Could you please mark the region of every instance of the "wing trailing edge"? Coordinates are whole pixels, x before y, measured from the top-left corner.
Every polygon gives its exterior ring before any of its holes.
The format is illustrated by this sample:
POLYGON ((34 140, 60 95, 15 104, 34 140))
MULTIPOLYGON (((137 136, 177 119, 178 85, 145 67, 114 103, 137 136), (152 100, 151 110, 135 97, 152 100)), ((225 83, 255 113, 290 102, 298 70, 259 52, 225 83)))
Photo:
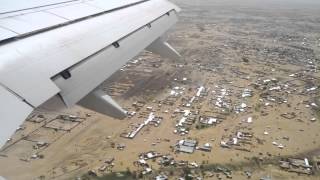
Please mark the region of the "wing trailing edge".
POLYGON ((9 139, 11 135, 23 122, 27 117, 33 110, 34 108, 26 103, 19 97, 6 88, 0 85, 0 114, 1 120, 0 141, 0 147, 6 143, 9 139))

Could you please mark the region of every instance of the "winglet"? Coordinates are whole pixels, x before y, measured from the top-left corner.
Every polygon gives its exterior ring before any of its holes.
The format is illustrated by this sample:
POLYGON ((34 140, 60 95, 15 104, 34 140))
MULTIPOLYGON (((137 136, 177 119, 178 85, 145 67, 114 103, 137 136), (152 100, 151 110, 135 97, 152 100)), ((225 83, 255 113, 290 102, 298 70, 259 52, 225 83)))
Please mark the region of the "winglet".
POLYGON ((78 102, 79 105, 97 112, 113 117, 118 119, 122 119, 126 117, 127 114, 126 111, 121 108, 110 96, 106 94, 101 90, 100 89, 96 89, 88 95, 78 102))
POLYGON ((157 39, 146 48, 146 50, 154 53, 158 54, 163 57, 175 60, 179 60, 181 56, 170 44, 163 40, 161 37, 157 39))

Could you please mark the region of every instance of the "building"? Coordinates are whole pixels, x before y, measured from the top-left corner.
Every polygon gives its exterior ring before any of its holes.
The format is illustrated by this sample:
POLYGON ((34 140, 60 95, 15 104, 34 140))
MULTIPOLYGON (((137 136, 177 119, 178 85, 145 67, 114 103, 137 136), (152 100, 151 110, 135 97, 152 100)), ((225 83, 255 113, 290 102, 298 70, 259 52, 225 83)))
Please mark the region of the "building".
POLYGON ((180 152, 189 153, 193 153, 197 145, 197 141, 195 140, 180 140, 177 144, 175 148, 176 150, 176 151, 180 152))

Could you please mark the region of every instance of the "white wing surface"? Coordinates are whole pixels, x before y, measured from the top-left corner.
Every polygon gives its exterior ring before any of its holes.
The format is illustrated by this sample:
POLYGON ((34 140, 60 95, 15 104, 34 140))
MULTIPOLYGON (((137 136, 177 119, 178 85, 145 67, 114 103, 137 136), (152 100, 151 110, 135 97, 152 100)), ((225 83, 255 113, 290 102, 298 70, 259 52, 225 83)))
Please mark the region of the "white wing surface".
POLYGON ((105 93, 96 88, 128 61, 145 49, 170 58, 179 58, 179 54, 166 42, 162 35, 177 22, 178 7, 166 0, 37 0, 0 0, 0 118, 2 123, 0 127, 0 146, 2 146, 14 131, 34 109, 42 105, 61 108, 68 107, 78 104, 101 113, 118 118, 126 117, 126 112, 105 93))

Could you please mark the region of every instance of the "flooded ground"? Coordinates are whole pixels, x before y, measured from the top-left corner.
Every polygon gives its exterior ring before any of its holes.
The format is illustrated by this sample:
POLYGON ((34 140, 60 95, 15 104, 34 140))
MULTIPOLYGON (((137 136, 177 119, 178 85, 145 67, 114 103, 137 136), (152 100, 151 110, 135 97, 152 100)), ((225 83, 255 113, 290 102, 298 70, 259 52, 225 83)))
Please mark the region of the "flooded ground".
POLYGON ((103 84, 102 88, 130 112, 131 116, 123 120, 116 120, 78 107, 64 112, 47 113, 42 110, 36 111, 1 151, 0 162, 0 174, 11 179, 108 179, 153 179, 160 174, 171 179, 182 177, 186 179, 226 179, 231 177, 235 179, 319 179, 320 151, 319 131, 320 127, 319 99, 320 95, 320 2, 308 0, 283 1, 235 0, 226 1, 218 0, 174 0, 182 9, 179 22, 169 35, 169 41, 182 55, 181 61, 177 62, 159 57, 145 52, 122 68, 103 84), (179 140, 189 140, 197 141, 192 153, 183 153, 179 140), (303 163, 280 168, 280 161, 289 162, 292 158, 301 159, 303 163), (133 138, 125 138, 151 117, 152 121, 147 123, 133 138), (202 147, 210 147, 210 151, 203 150, 202 147))

